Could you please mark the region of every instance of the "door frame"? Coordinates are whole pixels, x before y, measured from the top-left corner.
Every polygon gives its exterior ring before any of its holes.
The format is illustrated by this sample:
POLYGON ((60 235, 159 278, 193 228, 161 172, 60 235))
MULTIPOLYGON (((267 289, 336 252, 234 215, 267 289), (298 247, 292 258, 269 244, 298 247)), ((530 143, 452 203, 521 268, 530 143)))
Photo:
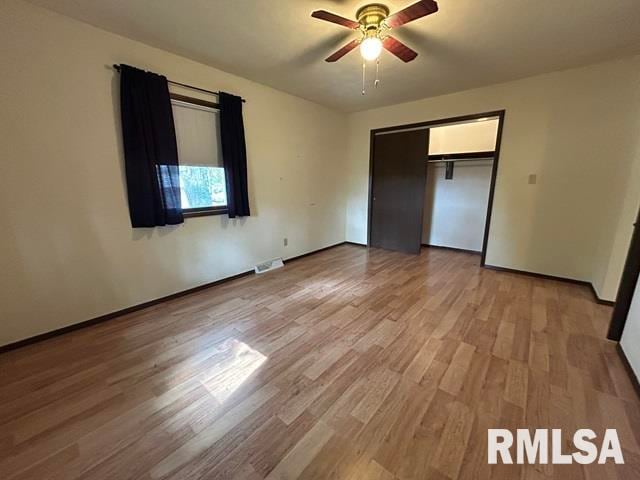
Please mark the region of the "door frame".
MULTIPOLYGON (((371 247, 372 203, 373 167, 374 145, 374 138, 376 134, 389 133, 396 131, 411 129, 429 128, 454 123, 467 122, 487 117, 498 117, 498 127, 496 139, 495 153, 493 162, 487 210, 481 255, 481 260, 480 265, 485 266, 486 255, 493 207, 494 196, 502 138, 504 122, 506 110, 500 110, 445 118, 416 123, 399 125, 388 127, 373 129, 370 132, 369 178, 368 195, 367 247, 371 247)), ((425 156, 425 164, 428 153, 425 156)))
POLYGON ((640 280, 640 209, 637 214, 624 265, 620 280, 608 331, 607 338, 614 341, 619 342, 622 336, 637 284, 640 280))

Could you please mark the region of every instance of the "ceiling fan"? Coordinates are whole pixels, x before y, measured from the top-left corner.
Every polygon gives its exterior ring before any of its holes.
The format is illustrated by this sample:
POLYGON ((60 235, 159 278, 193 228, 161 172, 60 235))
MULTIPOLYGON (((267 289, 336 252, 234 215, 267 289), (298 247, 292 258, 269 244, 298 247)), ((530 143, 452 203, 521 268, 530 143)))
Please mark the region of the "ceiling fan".
POLYGON ((361 37, 353 40, 325 59, 328 62, 335 62, 354 49, 359 45, 362 56, 364 60, 372 61, 378 59, 383 48, 405 62, 409 62, 415 59, 419 54, 388 34, 389 30, 434 13, 438 11, 437 3, 433 0, 421 0, 391 15, 388 7, 382 4, 375 3, 362 6, 356 13, 356 20, 352 20, 324 10, 317 10, 312 13, 312 17, 330 22, 355 30, 361 30, 361 37))

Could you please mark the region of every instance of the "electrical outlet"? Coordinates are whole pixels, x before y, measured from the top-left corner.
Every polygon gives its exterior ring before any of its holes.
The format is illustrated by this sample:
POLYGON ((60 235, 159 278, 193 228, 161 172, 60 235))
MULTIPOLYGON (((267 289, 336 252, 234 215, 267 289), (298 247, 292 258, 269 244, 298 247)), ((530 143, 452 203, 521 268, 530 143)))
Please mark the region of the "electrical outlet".
POLYGON ((283 243, 285 247, 288 246, 288 238, 285 237, 283 240, 283 243))
POLYGON ((528 177, 528 184, 532 185, 537 183, 537 175, 535 174, 530 174, 528 177))

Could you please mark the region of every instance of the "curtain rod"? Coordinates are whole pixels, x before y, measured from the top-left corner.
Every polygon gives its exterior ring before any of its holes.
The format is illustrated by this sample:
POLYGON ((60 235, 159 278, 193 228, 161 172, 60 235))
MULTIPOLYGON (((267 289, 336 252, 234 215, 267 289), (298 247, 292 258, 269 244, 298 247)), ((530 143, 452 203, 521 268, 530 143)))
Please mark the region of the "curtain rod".
MULTIPOLYGON (((220 92, 217 92, 190 85, 174 81, 167 79, 168 83, 186 88, 206 93, 218 96, 220 92)), ((116 71, 120 72, 121 67, 117 64, 114 64, 113 67, 116 71)), ((244 99, 241 100, 244 104, 247 101, 244 99)))

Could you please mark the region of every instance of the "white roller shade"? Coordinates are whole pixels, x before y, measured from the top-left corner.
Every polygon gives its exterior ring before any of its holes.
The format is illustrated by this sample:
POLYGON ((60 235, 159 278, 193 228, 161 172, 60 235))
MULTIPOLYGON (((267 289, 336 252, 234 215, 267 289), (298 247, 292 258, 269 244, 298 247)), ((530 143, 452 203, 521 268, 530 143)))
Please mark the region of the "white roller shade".
POLYGON ((182 165, 210 166, 223 167, 220 138, 219 115, 218 110, 193 104, 172 100, 172 104, 178 150, 179 162, 182 165))

